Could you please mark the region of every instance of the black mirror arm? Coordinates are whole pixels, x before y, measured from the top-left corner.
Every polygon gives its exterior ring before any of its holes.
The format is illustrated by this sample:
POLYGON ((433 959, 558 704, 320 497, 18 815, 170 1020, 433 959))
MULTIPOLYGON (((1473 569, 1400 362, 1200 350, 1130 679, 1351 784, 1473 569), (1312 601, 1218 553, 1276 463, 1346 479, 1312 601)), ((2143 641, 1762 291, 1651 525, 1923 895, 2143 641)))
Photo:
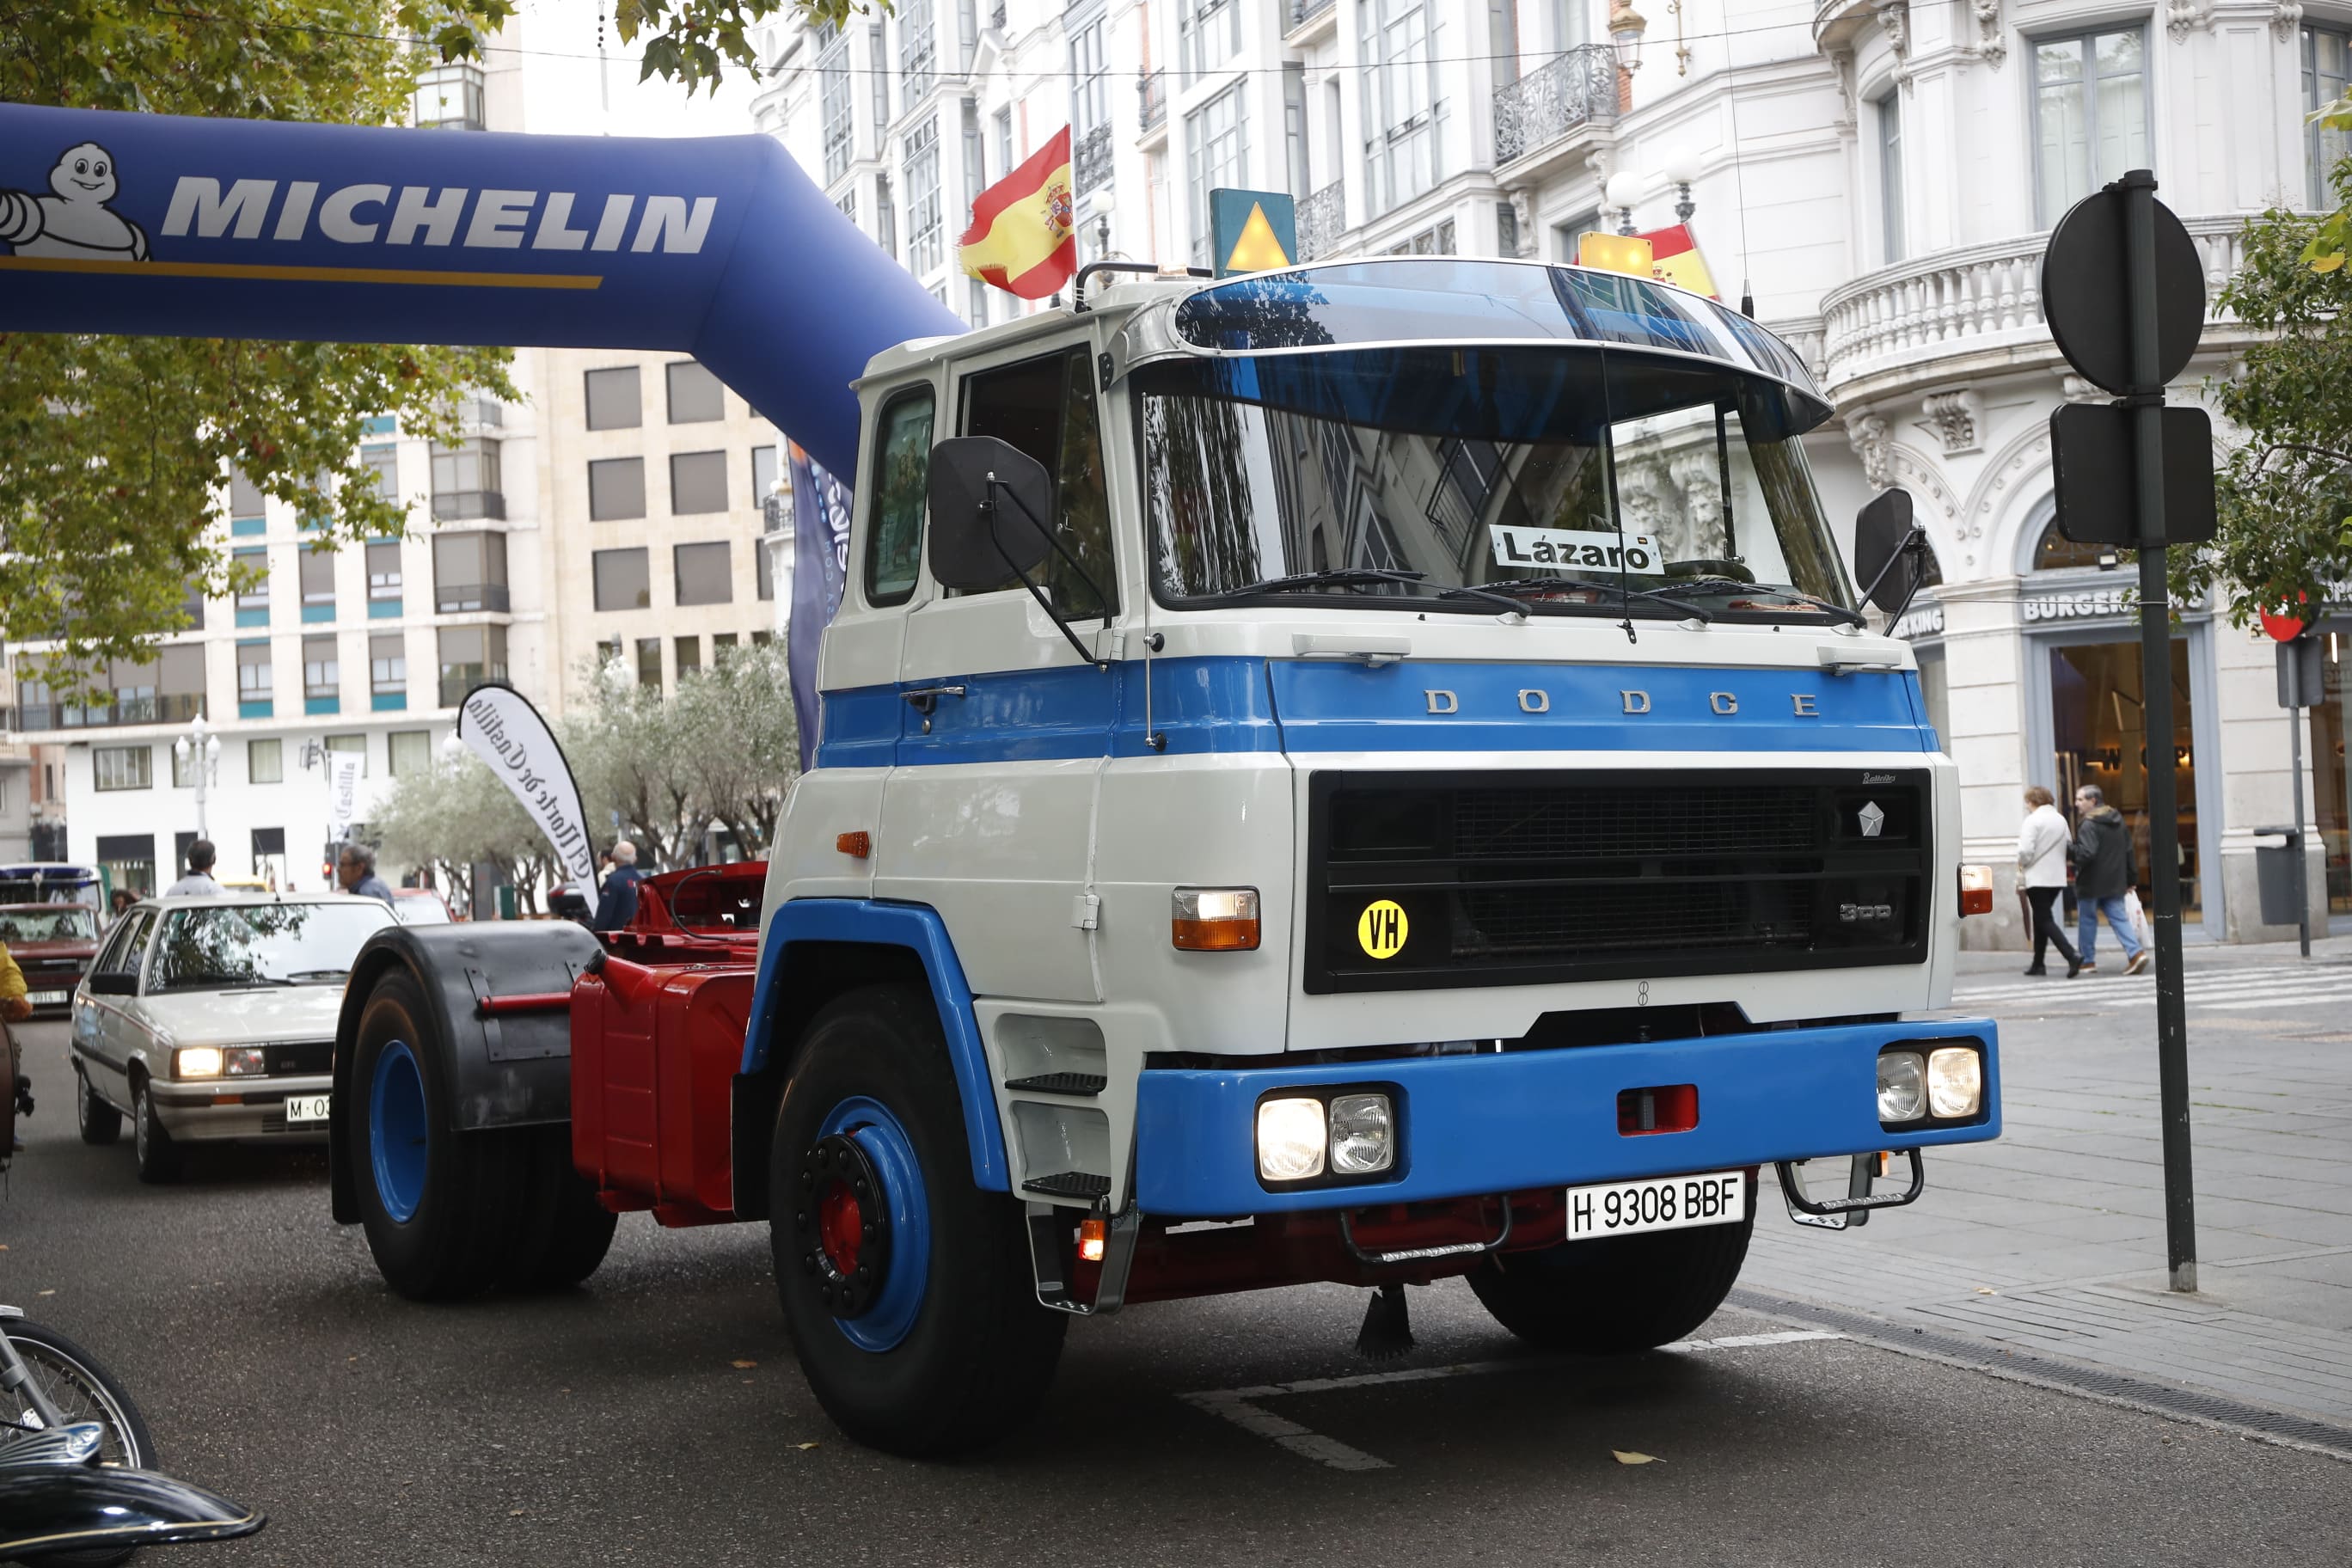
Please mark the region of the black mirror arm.
MULTIPOLYGON (((1076 637, 1061 613, 1054 606, 1038 584, 1010 557, 992 523, 987 532, 999 555, 1084 661, 1100 669, 1108 669, 1108 663, 1088 649, 1076 637)), ((988 500, 982 504, 990 510, 1000 504, 997 498, 1000 491, 1010 498, 1015 505, 1096 595, 1098 605, 1105 602, 1100 590, 1078 563, 1016 494, 992 473, 988 478, 988 500)))
MULTIPOLYGON (((1863 594, 1865 603, 1870 602, 1887 574, 1907 556, 1923 554, 1928 542, 1927 531, 1916 523, 1902 543, 1891 555, 1863 594)), ((1917 591, 1924 573, 1915 572, 1909 587, 1895 610, 1888 615, 1889 627, 1900 618, 1917 591)))

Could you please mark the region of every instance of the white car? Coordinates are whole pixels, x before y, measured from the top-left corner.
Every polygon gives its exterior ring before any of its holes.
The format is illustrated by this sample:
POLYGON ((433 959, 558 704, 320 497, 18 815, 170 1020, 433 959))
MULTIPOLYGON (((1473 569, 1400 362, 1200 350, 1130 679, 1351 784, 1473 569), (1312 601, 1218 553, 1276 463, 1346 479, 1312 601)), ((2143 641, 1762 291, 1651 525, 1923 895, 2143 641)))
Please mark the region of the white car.
POLYGON ((141 1179, 158 1184, 179 1175, 188 1142, 228 1140, 322 1141, 327 1134, 333 1042, 348 971, 362 943, 394 919, 382 900, 341 895, 235 895, 142 901, 125 911, 73 996, 70 1053, 77 1075, 77 1118, 84 1142, 110 1144, 131 1117, 141 1179))

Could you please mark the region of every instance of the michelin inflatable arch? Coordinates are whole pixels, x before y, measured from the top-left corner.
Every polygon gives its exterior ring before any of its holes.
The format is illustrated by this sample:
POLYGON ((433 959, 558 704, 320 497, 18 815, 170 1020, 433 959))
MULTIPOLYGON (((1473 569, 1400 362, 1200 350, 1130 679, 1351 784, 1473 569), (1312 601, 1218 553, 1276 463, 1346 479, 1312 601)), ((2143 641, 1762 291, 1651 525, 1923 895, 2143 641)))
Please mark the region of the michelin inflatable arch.
POLYGON ((835 474, 854 472, 859 415, 848 387, 875 353, 908 339, 961 332, 963 325, 841 215, 774 141, 763 136, 688 139, 555 137, 200 119, 0 104, 0 331, 656 350, 692 354, 835 474))

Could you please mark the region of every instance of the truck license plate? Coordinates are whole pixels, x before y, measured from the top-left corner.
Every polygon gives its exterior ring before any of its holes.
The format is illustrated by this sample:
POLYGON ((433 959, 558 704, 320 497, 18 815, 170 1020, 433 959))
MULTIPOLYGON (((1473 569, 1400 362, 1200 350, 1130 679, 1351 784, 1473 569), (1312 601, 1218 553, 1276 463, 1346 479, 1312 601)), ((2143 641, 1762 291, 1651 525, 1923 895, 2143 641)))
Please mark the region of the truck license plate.
POLYGON ((1579 1186, 1567 1189, 1568 1216, 1567 1240, 1667 1230, 1739 1221, 1745 1215, 1745 1173, 1736 1171, 1579 1186))
POLYGON ((289 1127, 326 1123, 330 1117, 331 1096, 326 1094, 289 1096, 285 1101, 289 1127))

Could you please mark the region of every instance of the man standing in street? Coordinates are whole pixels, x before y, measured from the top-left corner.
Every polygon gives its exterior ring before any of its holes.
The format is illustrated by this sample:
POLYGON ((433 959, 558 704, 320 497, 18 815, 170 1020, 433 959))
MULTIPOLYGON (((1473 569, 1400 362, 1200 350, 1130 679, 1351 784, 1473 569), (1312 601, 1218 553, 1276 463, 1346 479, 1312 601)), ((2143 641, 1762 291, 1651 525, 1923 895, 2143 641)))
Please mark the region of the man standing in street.
POLYGON ((355 843, 346 843, 340 847, 335 865, 335 876, 344 891, 357 896, 377 898, 392 908, 394 902, 393 891, 376 874, 376 854, 370 847, 355 843))
POLYGON ((2137 974, 2147 967, 2149 958, 2135 930, 2124 896, 2136 883, 2130 829, 2118 811, 2105 804, 2102 790, 2087 784, 2077 789, 2074 800, 2080 820, 2073 853, 2078 913, 2078 946, 2084 973, 2095 973, 2095 948, 2097 915, 2103 912, 2126 956, 2125 973, 2137 974))
POLYGON ((225 890, 211 874, 216 859, 215 847, 207 839, 198 838, 190 845, 186 857, 187 873, 164 890, 163 898, 188 896, 221 896, 225 890))
POLYGON ((638 902, 637 884, 645 876, 635 866, 636 852, 632 842, 622 840, 615 843, 611 853, 613 868, 605 879, 591 928, 597 931, 617 931, 625 928, 635 914, 638 902))

